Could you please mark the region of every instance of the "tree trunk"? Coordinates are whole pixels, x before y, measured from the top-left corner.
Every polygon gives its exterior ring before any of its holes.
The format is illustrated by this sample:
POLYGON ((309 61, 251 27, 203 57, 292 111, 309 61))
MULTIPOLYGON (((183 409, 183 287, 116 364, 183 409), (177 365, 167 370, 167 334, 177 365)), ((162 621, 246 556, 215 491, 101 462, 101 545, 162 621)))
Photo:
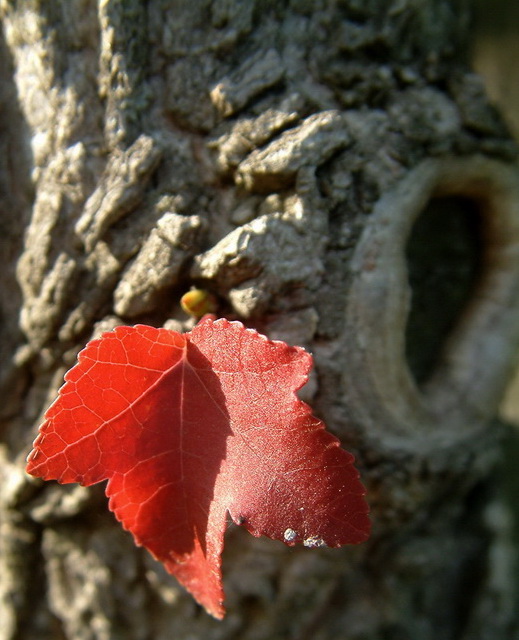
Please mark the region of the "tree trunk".
POLYGON ((509 514, 496 473, 507 429, 494 420, 519 338, 519 174, 514 164, 518 150, 484 96, 480 80, 467 67, 465 57, 468 16, 462 0, 285 0, 189 0, 3 0, 0 79, 2 270, 1 279, 0 640, 153 640, 190 638, 400 640, 513 638, 518 629, 509 514), (223 560, 228 615, 222 623, 205 614, 161 567, 134 544, 108 511, 102 489, 41 483, 24 474, 24 461, 42 415, 86 340, 119 324, 144 323, 186 331, 192 324, 179 307, 179 299, 193 285, 205 287, 219 298, 219 315, 239 319, 272 337, 308 347, 315 357, 315 376, 304 392, 317 413, 356 456, 371 507, 374 531, 369 543, 337 550, 292 548, 230 527, 223 560))

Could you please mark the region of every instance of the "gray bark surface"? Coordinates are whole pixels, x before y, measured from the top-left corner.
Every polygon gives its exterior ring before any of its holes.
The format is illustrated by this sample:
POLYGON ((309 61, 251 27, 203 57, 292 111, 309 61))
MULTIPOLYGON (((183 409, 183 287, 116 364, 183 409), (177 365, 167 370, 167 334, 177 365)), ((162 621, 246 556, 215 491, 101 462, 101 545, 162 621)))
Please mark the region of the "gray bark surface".
POLYGON ((469 16, 464 2, 441 0, 247 0, 148 0, 2 0, 0 47, 0 209, 2 270, 0 300, 0 640, 115 640, 209 639, 480 640, 519 637, 515 555, 509 511, 496 475, 508 429, 494 420, 519 342, 519 152, 464 59, 469 16), (307 347, 315 357, 315 374, 303 394, 329 427, 356 456, 371 506, 374 530, 369 543, 342 549, 294 549, 229 528, 223 562, 228 614, 223 623, 212 619, 121 529, 107 509, 102 489, 37 482, 24 473, 24 462, 42 415, 88 339, 119 324, 144 323, 186 331, 192 326, 178 302, 191 285, 203 286, 219 297, 219 315, 239 319, 272 337, 307 347))

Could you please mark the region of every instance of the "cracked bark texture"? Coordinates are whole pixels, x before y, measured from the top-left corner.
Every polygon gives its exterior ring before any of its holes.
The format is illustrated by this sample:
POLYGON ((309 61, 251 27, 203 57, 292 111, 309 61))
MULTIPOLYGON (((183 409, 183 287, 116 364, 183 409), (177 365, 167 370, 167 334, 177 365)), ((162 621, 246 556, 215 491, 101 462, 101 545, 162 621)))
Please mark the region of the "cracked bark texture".
POLYGON ((510 514, 495 474, 508 430, 493 419, 518 344, 519 204, 518 151, 465 61, 469 2, 441 0, 189 0, 50 0, 1 0, 0 82, 2 271, 0 345, 0 640, 109 640, 213 639, 476 640, 519 637, 510 514), (312 350, 317 370, 303 393, 331 428, 356 455, 372 507, 374 534, 366 545, 338 550, 295 550, 230 528, 223 561, 228 615, 221 623, 208 617, 148 555, 137 548, 108 512, 102 490, 40 483, 24 475, 24 461, 42 414, 86 340, 119 324, 140 322, 183 330, 191 326, 179 307, 180 296, 193 285, 206 287, 219 298, 220 313, 312 350))

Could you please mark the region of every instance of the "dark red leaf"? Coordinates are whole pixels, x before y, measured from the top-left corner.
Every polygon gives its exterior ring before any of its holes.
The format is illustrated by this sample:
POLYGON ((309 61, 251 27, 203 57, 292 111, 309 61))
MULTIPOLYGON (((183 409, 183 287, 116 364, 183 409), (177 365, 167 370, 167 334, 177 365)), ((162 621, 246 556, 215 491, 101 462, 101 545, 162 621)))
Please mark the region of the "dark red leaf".
POLYGON ((49 408, 28 460, 27 472, 40 478, 90 485, 106 479, 109 506, 123 526, 165 566, 211 614, 220 619, 224 615, 221 558, 227 513, 256 536, 265 535, 291 545, 334 546, 365 541, 371 531, 364 489, 353 466, 353 457, 294 394, 305 382, 312 363, 311 356, 301 348, 268 339, 240 323, 205 318, 187 335, 146 326, 120 327, 89 343, 79 355, 79 363, 68 372, 56 402, 49 408))

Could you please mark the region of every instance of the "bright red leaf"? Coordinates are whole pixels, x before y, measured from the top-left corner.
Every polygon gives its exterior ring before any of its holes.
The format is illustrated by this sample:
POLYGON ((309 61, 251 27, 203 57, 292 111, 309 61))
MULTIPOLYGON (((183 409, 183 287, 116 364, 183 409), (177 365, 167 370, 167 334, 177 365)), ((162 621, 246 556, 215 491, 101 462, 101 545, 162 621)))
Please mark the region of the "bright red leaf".
POLYGON ((294 545, 337 547, 347 543, 360 543, 368 537, 370 528, 363 488, 353 464, 353 456, 339 447, 339 442, 294 394, 306 381, 313 359, 304 349, 268 339, 238 322, 205 318, 187 335, 146 326, 120 327, 89 343, 79 355, 79 363, 67 373, 58 397, 48 411, 28 460, 27 472, 44 479, 89 485, 108 479, 106 490, 110 508, 139 545, 145 546, 192 594, 216 618, 224 617, 221 560, 227 511, 235 523, 244 525, 254 536, 264 535, 294 545))

